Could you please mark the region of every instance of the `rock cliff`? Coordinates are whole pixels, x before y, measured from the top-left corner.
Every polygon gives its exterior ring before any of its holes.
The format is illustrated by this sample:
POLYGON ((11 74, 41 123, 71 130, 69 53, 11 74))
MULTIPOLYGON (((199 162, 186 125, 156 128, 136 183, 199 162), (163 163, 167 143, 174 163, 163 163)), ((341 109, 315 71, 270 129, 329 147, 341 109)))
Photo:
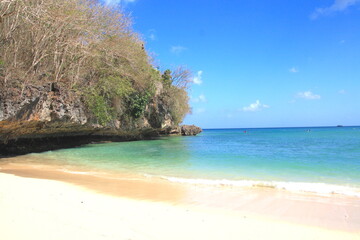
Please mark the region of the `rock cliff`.
MULTIPOLYGON (((48 83, 41 86, 28 86, 22 90, 18 88, 5 89, 0 95, 0 121, 8 120, 9 121, 38 121, 45 122, 54 121, 69 122, 83 125, 88 124, 94 127, 100 127, 86 107, 81 98, 75 91, 64 90, 55 83, 48 83)), ((160 82, 157 87, 155 96, 146 107, 143 116, 137 120, 130 126, 121 121, 121 119, 115 119, 105 127, 112 127, 117 129, 150 128, 161 128, 174 127, 174 123, 168 110, 162 103, 160 95, 162 91, 162 86, 160 82)))
POLYGON ((200 128, 193 126, 184 126, 180 127, 175 125, 168 110, 162 103, 161 96, 162 86, 158 85, 156 91, 155 97, 149 102, 145 109, 143 116, 136 120, 134 124, 130 127, 122 122, 121 118, 115 119, 105 126, 101 126, 96 122, 79 95, 74 91, 65 91, 61 87, 54 83, 48 83, 41 86, 28 86, 22 91, 16 88, 5 89, 0 95, 0 155, 14 155, 32 152, 37 152, 61 148, 78 146, 87 143, 103 141, 127 141, 143 139, 150 139, 164 135, 195 135, 201 132, 200 128))
POLYGON ((63 91, 54 83, 49 83, 41 86, 27 86, 22 90, 18 88, 5 89, 0 96, 0 121, 8 120, 11 121, 42 121, 42 122, 59 120, 66 122, 71 122, 80 124, 84 124, 88 122, 88 118, 84 105, 77 94, 73 91, 63 91))

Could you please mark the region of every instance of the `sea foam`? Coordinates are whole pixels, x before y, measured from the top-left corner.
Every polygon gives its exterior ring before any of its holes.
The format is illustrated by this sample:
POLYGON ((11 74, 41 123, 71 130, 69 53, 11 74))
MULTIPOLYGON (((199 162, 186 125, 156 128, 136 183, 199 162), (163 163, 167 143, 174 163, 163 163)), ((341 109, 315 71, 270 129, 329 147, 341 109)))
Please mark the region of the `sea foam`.
POLYGON ((278 189, 285 190, 293 192, 302 192, 311 193, 319 195, 325 195, 338 194, 355 197, 360 197, 360 188, 353 187, 333 184, 322 183, 300 182, 292 182, 270 181, 243 180, 213 179, 196 179, 182 178, 162 176, 161 178, 172 182, 182 183, 196 185, 226 186, 231 187, 262 187, 278 189))

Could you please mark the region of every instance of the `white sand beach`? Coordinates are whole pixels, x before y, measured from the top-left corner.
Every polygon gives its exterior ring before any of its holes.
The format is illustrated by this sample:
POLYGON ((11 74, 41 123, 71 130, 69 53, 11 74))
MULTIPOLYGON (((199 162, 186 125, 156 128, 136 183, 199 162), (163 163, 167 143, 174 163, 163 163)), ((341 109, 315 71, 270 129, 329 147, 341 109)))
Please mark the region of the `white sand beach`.
POLYGON ((338 230, 279 220, 270 216, 263 216, 259 214, 216 207, 197 205, 181 204, 170 201, 155 201, 116 196, 97 192, 91 189, 64 182, 52 180, 21 177, 10 174, 0 173, 0 239, 12 240, 23 239, 49 240, 62 239, 133 239, 222 239, 349 239, 360 239, 360 229, 338 230))

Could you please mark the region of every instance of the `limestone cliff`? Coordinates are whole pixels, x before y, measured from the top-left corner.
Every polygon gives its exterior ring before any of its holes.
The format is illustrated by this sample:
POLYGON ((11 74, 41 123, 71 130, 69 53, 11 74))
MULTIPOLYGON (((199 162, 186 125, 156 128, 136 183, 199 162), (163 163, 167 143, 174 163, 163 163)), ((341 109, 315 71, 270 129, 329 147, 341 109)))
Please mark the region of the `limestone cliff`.
MULTIPOLYGON (((64 90, 55 83, 48 83, 41 86, 26 86, 23 91, 18 88, 4 89, 0 95, 0 121, 37 121, 46 122, 53 121, 70 122, 76 124, 87 124, 94 127, 100 127, 82 100, 80 95, 74 91, 64 90)), ((143 115, 130 126, 122 122, 121 118, 115 119, 106 126, 118 129, 149 128, 160 128, 175 127, 174 123, 168 109, 163 105, 161 100, 162 84, 158 82, 155 95, 146 107, 143 115)))
POLYGON ((8 120, 11 121, 55 121, 53 120, 69 121, 75 123, 84 124, 88 122, 88 119, 85 108, 79 97, 74 91, 63 91, 53 83, 49 83, 42 86, 26 86, 22 92, 20 88, 13 88, 4 90, 0 96, 0 121, 8 120))
POLYGON ((0 95, 0 155, 21 154, 75 146, 92 142, 105 141, 126 141, 142 139, 149 139, 163 135, 195 135, 201 131, 201 129, 193 130, 195 128, 182 127, 176 126, 168 110, 163 104, 161 95, 162 91, 162 84, 157 86, 155 95, 147 105, 144 114, 130 126, 122 122, 122 118, 114 119, 105 126, 99 125, 87 108, 80 95, 73 91, 65 91, 61 87, 54 83, 48 83, 41 86, 27 86, 21 93, 21 89, 16 88, 4 89, 0 95))

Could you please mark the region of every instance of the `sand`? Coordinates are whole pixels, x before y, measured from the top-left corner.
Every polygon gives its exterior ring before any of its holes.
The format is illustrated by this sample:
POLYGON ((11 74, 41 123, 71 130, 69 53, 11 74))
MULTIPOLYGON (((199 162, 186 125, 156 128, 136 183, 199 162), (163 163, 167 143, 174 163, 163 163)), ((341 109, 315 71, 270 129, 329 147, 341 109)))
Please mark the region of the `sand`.
MULTIPOLYGON (((127 179, 123 184, 110 187, 106 186, 106 182, 102 182, 104 189, 117 187, 126 188, 127 183, 138 189, 128 196, 128 190, 111 190, 100 191, 101 187, 92 188, 79 182, 87 183, 86 178, 80 174, 71 174, 75 179, 80 176, 77 183, 74 179, 70 181, 62 181, 67 178, 64 174, 56 180, 50 180, 46 177, 38 178, 20 177, 19 171, 16 175, 5 173, 0 173, 0 239, 12 240, 23 239, 49 240, 54 239, 160 239, 288 239, 360 239, 360 231, 357 217, 360 213, 353 213, 352 224, 337 228, 331 227, 322 227, 307 221, 303 223, 280 217, 273 214, 261 214, 253 209, 246 210, 238 206, 249 207, 249 201, 238 199, 242 203, 235 208, 217 206, 214 202, 219 205, 220 198, 215 194, 211 201, 205 201, 209 189, 197 187, 193 189, 180 187, 170 184, 148 180, 154 184, 151 189, 158 188, 160 193, 151 194, 152 190, 148 190, 144 195, 137 194, 144 189, 149 189, 149 185, 135 184, 138 180, 127 179), (202 202, 207 202, 210 204, 198 204, 202 202)), ((312 206, 334 206, 333 201, 314 201, 308 198, 301 201, 297 197, 291 201, 307 203, 303 205, 291 205, 289 200, 287 207, 312 206)), ((279 204, 274 197, 270 202, 270 206, 275 203, 279 204)), ((299 209, 293 212, 304 212, 306 209, 299 209)), ((259 200, 264 195, 257 195, 259 200)), ((250 199, 256 207, 257 203, 250 199)), ((279 199, 285 199, 282 194, 279 199)), ((26 175, 24 168, 22 175, 26 175)))

